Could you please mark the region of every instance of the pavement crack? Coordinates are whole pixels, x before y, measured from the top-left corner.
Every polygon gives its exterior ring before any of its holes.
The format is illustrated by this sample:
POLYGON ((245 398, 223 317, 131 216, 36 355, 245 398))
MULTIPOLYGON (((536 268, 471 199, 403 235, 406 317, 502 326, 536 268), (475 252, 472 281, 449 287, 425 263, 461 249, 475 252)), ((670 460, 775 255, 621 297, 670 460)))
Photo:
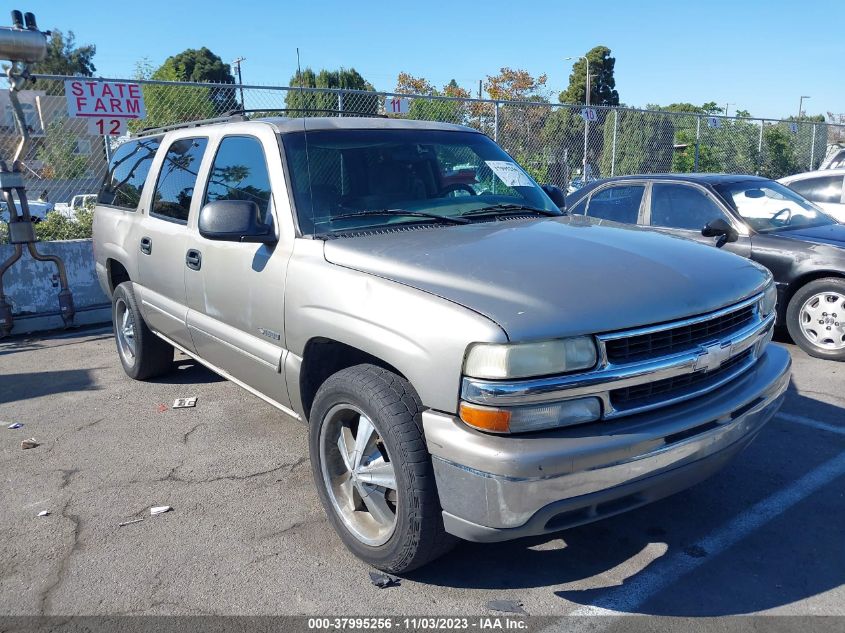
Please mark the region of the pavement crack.
POLYGON ((187 445, 189 439, 191 435, 195 432, 201 427, 207 426, 206 422, 200 422, 192 427, 189 431, 184 434, 182 438, 182 444, 187 445))
POLYGON ((70 559, 80 546, 80 535, 82 527, 82 522, 79 516, 68 512, 68 509, 73 499, 71 497, 64 505, 60 513, 61 517, 71 522, 73 526, 72 540, 69 548, 59 561, 53 581, 43 590, 39 599, 39 613, 46 615, 52 601, 53 594, 61 585, 64 581, 70 559))

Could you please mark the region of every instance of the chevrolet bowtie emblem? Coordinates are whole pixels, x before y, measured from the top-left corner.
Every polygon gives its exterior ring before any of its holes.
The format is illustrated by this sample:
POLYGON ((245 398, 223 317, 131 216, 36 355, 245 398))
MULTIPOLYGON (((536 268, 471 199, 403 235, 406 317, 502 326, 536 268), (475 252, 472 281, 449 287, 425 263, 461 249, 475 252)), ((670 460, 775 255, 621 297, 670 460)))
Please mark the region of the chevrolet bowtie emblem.
POLYGON ((723 347, 720 343, 714 344, 702 347, 702 351, 696 360, 694 368, 695 371, 703 370, 708 372, 718 368, 726 361, 731 358, 733 354, 731 345, 723 347))

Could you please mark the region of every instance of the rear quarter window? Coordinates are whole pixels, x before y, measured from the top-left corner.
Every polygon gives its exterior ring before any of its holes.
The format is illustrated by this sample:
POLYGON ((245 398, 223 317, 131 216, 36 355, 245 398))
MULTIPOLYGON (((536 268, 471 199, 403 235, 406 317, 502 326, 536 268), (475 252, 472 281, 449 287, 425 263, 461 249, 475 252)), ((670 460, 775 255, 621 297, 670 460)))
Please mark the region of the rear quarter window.
POLYGON ((97 198, 97 203, 133 211, 137 210, 146 180, 154 157, 160 145, 161 138, 156 137, 128 141, 119 146, 114 152, 102 187, 97 198))

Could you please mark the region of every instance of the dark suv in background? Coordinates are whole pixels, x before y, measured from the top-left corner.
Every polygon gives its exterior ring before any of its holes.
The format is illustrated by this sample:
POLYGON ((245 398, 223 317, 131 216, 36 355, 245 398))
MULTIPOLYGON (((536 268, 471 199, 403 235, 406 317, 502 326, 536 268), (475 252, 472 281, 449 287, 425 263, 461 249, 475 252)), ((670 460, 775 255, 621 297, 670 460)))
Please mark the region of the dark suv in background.
POLYGON ((780 183, 756 176, 715 174, 660 174, 627 176, 596 181, 566 197, 566 208, 571 215, 583 215, 600 220, 638 225, 713 245, 754 260, 770 269, 778 288, 779 323, 787 327, 793 340, 813 357, 845 361, 845 225, 840 224, 811 202, 780 183))

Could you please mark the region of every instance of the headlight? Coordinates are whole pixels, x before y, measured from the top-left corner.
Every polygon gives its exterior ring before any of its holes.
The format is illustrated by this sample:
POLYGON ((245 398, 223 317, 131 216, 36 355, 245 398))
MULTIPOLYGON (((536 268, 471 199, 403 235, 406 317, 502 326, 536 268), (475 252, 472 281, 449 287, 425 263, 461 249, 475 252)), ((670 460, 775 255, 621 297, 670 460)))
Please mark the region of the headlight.
POLYGON ((774 283, 770 283, 765 290, 763 296, 760 301, 760 312, 763 317, 766 317, 775 311, 777 303, 777 290, 774 283))
POLYGON ((592 337, 585 336, 572 338, 530 343, 504 344, 493 344, 481 343, 472 345, 469 349, 464 365, 464 374, 471 377, 486 379, 502 379, 532 377, 569 372, 593 367, 597 360, 597 349, 592 337))
POLYGON ((460 417, 468 425, 483 431, 498 433, 518 433, 552 429, 596 421, 601 417, 601 404, 597 397, 585 397, 570 400, 545 403, 534 405, 501 408, 485 407, 465 402, 460 403, 460 417))

